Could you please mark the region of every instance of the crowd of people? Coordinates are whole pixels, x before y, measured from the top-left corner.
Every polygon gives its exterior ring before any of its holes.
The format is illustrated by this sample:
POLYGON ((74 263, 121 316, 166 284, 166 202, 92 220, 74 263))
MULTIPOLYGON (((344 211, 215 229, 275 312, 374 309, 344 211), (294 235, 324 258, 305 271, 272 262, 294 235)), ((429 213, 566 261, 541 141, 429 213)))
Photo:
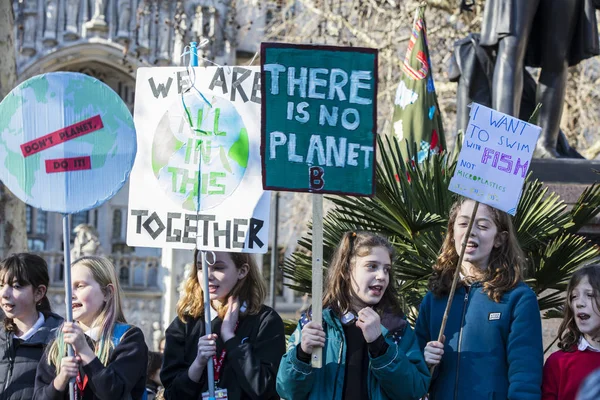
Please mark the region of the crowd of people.
POLYGON ((267 289, 251 254, 219 252, 208 253, 208 282, 205 288, 199 251, 194 252, 194 262, 177 306, 177 316, 166 330, 163 353, 148 351, 141 329, 127 323, 121 304, 122 294, 114 267, 107 258, 85 255, 71 265, 73 322, 66 322, 52 311, 47 296, 49 277, 45 260, 32 253, 10 255, 0 263, 0 303, 5 316, 0 332, 0 400, 69 399, 69 386, 73 387, 76 399, 140 399, 199 400, 208 394, 210 359, 218 399, 292 399, 497 400, 584 400, 600 398, 600 359, 600 266, 583 266, 572 275, 565 294, 564 317, 558 333, 559 349, 544 362, 540 313, 536 295, 522 280, 525 257, 520 247, 509 215, 481 203, 476 213, 469 236, 465 238, 476 202, 462 198, 451 208, 447 233, 433 269, 415 326, 411 327, 402 311, 393 265, 394 249, 387 238, 371 232, 345 232, 330 261, 323 297, 322 322, 313 321, 310 309, 306 310, 287 342, 281 317, 264 303, 267 289), (443 337, 438 337, 455 272, 461 277, 449 312, 443 337), (211 299, 212 333, 205 333, 203 291, 208 290, 211 299), (323 367, 311 367, 312 352, 322 347, 323 367), (462 265, 457 265, 463 241, 467 244, 462 265))

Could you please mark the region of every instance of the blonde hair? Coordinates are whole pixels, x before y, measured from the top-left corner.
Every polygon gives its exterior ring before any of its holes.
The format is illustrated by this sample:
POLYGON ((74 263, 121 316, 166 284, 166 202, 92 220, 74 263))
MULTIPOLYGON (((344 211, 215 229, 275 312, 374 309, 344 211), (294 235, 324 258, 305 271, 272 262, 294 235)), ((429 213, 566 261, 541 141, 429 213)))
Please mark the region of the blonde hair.
MULTIPOLYGON (((248 268, 248 272, 245 277, 239 280, 232 289, 228 296, 238 296, 241 302, 246 302, 246 314, 258 314, 266 297, 266 286, 254 258, 251 254, 243 253, 227 253, 230 257, 238 270, 247 264, 248 268)), ((188 318, 197 318, 204 315, 204 303, 202 286, 198 279, 198 258, 199 252, 196 248, 194 252, 194 261, 191 269, 184 286, 183 294, 177 304, 177 313, 180 320, 185 323, 188 318)), ((222 302, 224 303, 217 311, 220 318, 224 317, 227 310, 226 302, 222 302)))
MULTIPOLYGON (((327 281, 323 299, 323 305, 333 309, 341 315, 351 311, 352 297, 351 272, 355 265, 356 256, 366 256, 370 254, 372 249, 376 247, 382 247, 386 249, 393 263, 394 257, 394 250, 387 238, 370 232, 346 232, 335 251, 328 268, 327 281)), ((393 313, 401 313, 396 284, 392 268, 389 273, 389 284, 376 308, 381 313, 385 311, 393 313)))
MULTIPOLYGON (((123 310, 121 301, 122 293, 116 273, 115 268, 111 261, 103 257, 93 256, 85 256, 78 259, 71 264, 71 269, 77 265, 85 267, 89 269, 94 279, 99 285, 103 293, 110 294, 104 304, 99 314, 94 320, 90 328, 100 327, 101 333, 100 338, 96 343, 94 351, 99 360, 106 366, 114 346, 112 338, 114 329, 116 323, 127 323, 122 310, 123 310), (112 285, 112 293, 109 292, 112 285)), ((48 356, 48 363, 55 366, 57 375, 60 371, 60 367, 61 359, 67 355, 67 349, 61 327, 58 331, 57 337, 49 349, 48 356)))

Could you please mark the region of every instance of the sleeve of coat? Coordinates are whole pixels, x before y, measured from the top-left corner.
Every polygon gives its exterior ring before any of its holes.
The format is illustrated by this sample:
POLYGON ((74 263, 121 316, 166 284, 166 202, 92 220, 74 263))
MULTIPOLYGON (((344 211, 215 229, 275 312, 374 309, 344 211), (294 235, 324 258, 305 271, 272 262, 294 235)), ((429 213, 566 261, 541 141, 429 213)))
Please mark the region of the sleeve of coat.
POLYGON ((186 324, 182 322, 179 318, 176 318, 166 331, 165 348, 163 356, 163 362, 160 374, 160 378, 165 389, 164 394, 165 399, 170 400, 197 400, 199 394, 206 383, 207 377, 206 371, 201 375, 200 382, 195 382, 190 379, 188 375, 188 370, 191 364, 185 360, 187 333, 186 324))
POLYGON ((115 348, 107 366, 104 366, 98 358, 94 358, 91 362, 83 367, 84 372, 88 377, 88 381, 89 389, 93 391, 95 397, 101 400, 113 400, 117 398, 124 398, 130 395, 137 382, 146 380, 148 357, 148 349, 146 345, 142 331, 136 327, 132 327, 123 336, 120 342, 115 348))
MULTIPOLYGON (((53 381, 56 376, 56 368, 52 365, 48 364, 47 352, 45 351, 37 366, 34 389, 34 400, 61 400, 65 397, 65 393, 68 392, 68 386, 65 392, 58 391, 54 388, 53 381)), ((50 342, 47 346, 51 346, 50 342)))
POLYGON ((509 379, 508 400, 538 400, 541 396, 542 373, 543 363, 543 352, 541 320, 537 299, 533 291, 528 287, 520 287, 519 291, 511 317, 511 322, 507 340, 508 379, 509 379))
POLYGON ((404 335, 398 343, 390 344, 385 354, 376 358, 370 358, 371 364, 371 371, 388 397, 399 400, 410 400, 419 399, 427 393, 430 381, 430 375, 421 351, 415 334, 411 327, 407 325, 404 335))
POLYGON ((254 343, 242 342, 241 337, 235 336, 225 343, 225 348, 227 352, 227 361, 235 372, 237 382, 248 397, 257 400, 276 397, 276 387, 275 383, 280 362, 285 350, 285 338, 283 321, 275 311, 271 310, 264 314, 260 321, 260 326, 254 343))
POLYGON ((296 400, 307 399, 313 387, 314 379, 314 372, 311 364, 300 361, 297 357, 297 346, 301 340, 301 329, 299 323, 295 331, 290 337, 288 341, 287 351, 282 358, 277 376, 276 385, 277 392, 281 398, 288 400, 296 400))

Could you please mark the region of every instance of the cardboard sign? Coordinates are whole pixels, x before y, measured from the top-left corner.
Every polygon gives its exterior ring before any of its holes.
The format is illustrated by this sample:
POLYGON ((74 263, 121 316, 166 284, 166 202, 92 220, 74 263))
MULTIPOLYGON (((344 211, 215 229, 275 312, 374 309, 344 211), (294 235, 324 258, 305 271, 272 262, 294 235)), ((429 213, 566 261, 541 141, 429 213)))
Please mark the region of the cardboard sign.
POLYGON ((68 72, 56 72, 40 75, 29 79, 13 89, 0 105, 0 179, 17 196, 27 204, 43 210, 69 214, 87 210, 100 205, 115 195, 127 180, 136 155, 136 140, 133 119, 126 105, 114 91, 99 80, 83 74, 68 72))
POLYGON ((127 243, 132 246, 193 249, 265 253, 268 246, 270 195, 262 190, 261 179, 259 118, 260 114, 260 72, 258 67, 218 67, 200 68, 163 67, 138 69, 134 118, 138 133, 138 157, 133 168, 130 182, 127 243))
POLYGON ((450 183, 449 190, 461 195, 502 210, 510 214, 515 215, 525 177, 526 177, 539 135, 541 131, 539 127, 481 105, 473 103, 470 114, 470 120, 464 137, 464 141, 453 178, 450 183))
POLYGON ((377 49, 281 44, 277 43, 261 43, 262 102, 262 138, 263 184, 265 189, 319 193, 345 194, 359 196, 371 196, 374 192, 374 167, 376 144, 377 49))

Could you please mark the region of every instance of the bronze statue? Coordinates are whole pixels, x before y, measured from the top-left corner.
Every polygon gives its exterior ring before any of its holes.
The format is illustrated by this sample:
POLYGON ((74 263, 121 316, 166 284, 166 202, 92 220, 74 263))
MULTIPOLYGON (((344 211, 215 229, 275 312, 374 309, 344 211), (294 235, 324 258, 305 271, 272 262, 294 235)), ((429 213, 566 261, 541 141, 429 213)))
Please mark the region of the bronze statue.
MULTIPOLYGON (((484 10, 480 45, 495 50, 495 63, 492 84, 492 107, 499 111, 515 116, 519 115, 525 66, 537 67, 541 68, 537 86, 536 101, 542 103, 538 123, 543 128, 536 151, 539 157, 560 157, 557 147, 567 78, 567 68, 577 64, 583 60, 599 54, 598 33, 595 11, 597 0, 487 0, 484 10)), ((462 0, 461 9, 470 10, 474 1, 462 0)))

